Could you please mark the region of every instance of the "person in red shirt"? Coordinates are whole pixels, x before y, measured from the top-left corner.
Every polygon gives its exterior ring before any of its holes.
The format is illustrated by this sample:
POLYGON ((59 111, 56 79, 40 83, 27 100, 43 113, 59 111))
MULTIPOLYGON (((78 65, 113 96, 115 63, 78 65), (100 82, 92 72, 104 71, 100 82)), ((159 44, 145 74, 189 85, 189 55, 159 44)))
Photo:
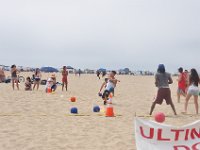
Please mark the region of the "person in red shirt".
POLYGON ((181 95, 185 97, 186 97, 186 92, 187 84, 186 86, 187 81, 187 77, 185 73, 184 71, 183 73, 183 68, 181 67, 177 70, 179 71, 179 75, 177 81, 178 81, 178 85, 177 96, 178 103, 180 103, 180 99, 181 95))
POLYGON ((185 70, 184 73, 186 77, 186 94, 189 86, 189 74, 188 70, 185 70))

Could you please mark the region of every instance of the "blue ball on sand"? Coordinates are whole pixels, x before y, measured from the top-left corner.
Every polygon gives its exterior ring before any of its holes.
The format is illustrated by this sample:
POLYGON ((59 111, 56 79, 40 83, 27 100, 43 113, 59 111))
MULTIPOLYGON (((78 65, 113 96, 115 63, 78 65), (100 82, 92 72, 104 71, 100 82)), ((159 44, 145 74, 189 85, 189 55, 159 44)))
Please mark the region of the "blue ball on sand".
POLYGON ((100 112, 100 107, 98 106, 94 106, 93 108, 93 112, 100 112))
POLYGON ((78 114, 78 108, 74 107, 71 108, 71 113, 74 114, 78 114))

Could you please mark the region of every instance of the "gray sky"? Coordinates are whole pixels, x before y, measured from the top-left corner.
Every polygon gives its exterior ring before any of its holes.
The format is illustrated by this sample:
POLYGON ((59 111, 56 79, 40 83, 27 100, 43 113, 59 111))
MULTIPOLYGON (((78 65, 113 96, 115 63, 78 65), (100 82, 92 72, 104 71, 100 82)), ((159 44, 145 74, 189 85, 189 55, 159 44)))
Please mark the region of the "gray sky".
POLYGON ((97 68, 102 67, 116 69, 128 67, 133 70, 141 69, 156 70, 158 63, 165 63, 168 70, 173 71, 180 66, 188 68, 195 67, 200 70, 200 1, 198 0, 0 0, 0 63, 9 65, 14 64, 28 66, 52 66, 59 67, 63 65, 71 65, 75 67, 86 68, 97 68))

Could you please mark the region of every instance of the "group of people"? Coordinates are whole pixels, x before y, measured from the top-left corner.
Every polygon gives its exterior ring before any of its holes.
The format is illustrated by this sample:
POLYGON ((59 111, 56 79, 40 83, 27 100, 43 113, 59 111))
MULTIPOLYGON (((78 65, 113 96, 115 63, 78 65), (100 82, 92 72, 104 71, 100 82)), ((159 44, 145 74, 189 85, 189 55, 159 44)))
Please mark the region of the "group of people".
MULTIPOLYGON (((111 71, 111 72, 108 77, 109 78, 105 78, 105 82, 102 85, 99 92, 99 95, 101 95, 105 105, 108 103, 112 103, 111 100, 109 102, 109 96, 110 94, 114 95, 114 90, 117 84, 117 82, 121 82, 115 78, 116 72, 117 71, 111 71), (104 90, 103 94, 100 94, 103 89, 104 88, 105 88, 105 92, 104 90)), ((38 91, 41 80, 42 75, 39 68, 36 68, 36 69, 32 77, 27 77, 26 80, 25 85, 25 89, 26 91, 30 91, 35 90, 35 87, 38 91), (32 86, 32 82, 33 84, 33 89, 32 86)), ((19 71, 16 66, 17 65, 12 65, 11 67, 11 71, 12 85, 13 91, 15 88, 15 83, 17 88, 19 91, 18 75, 19 71)), ((57 89, 57 83, 55 74, 53 74, 47 79, 45 91, 48 92, 49 90, 54 91, 57 89)), ((63 66, 62 73, 62 91, 64 91, 64 87, 67 92, 68 87, 68 71, 66 66, 63 66)), ((105 73, 103 73, 103 78, 105 75, 105 73)))
MULTIPOLYGON (((186 69, 185 72, 181 66, 178 70, 179 73, 177 81, 178 83, 177 96, 177 100, 179 104, 180 102, 180 97, 183 96, 185 97, 185 101, 184 110, 182 113, 187 113, 189 99, 190 100, 192 96, 194 98, 195 110, 197 115, 199 112, 198 98, 199 96, 199 90, 198 86, 200 82, 199 76, 195 68, 192 68, 189 73, 186 69)), ((173 101, 172 102, 171 91, 169 85, 173 83, 173 82, 172 78, 170 74, 166 72, 165 67, 162 63, 158 67, 157 72, 155 76, 155 84, 158 89, 156 98, 155 99, 151 107, 150 112, 151 116, 155 108, 156 104, 162 104, 164 99, 165 100, 167 105, 170 105, 175 115, 177 115, 177 114, 173 101)), ((114 95, 114 90, 118 82, 121 82, 115 78, 116 72, 117 71, 111 71, 111 72, 108 76, 108 78, 105 78, 105 82, 101 86, 98 94, 102 97, 104 105, 109 104, 113 103, 112 102, 109 98, 110 94, 114 95), (103 93, 101 93, 104 87, 105 89, 103 93)), ((28 91, 33 90, 36 88, 38 91, 42 75, 40 71, 37 67, 34 74, 32 79, 29 77, 26 78, 25 86, 25 90, 28 91), (32 83, 34 84, 32 90, 32 83)), ((49 77, 46 83, 46 91, 47 93, 50 88, 51 91, 55 91, 57 89, 57 85, 56 78, 55 74, 52 74, 50 78, 49 77)), ((18 78, 17 75, 19 71, 17 70, 16 65, 12 65, 11 68, 12 86, 14 91, 15 85, 16 84, 17 89, 19 90, 18 78)), ((68 71, 66 66, 63 66, 62 75, 62 91, 66 90, 67 92, 68 86, 68 71)), ((96 75, 99 77, 99 74, 96 75)))
MULTIPOLYGON (((187 113, 188 105, 188 103, 191 97, 194 97, 194 101, 196 114, 198 114, 199 110, 198 102, 199 90, 198 86, 200 82, 199 76, 195 68, 192 68, 189 73, 186 69, 184 72, 182 67, 178 69, 179 73, 178 80, 177 78, 178 84, 177 97, 179 103, 180 101, 180 97, 182 94, 185 98, 184 112, 181 112, 185 114, 187 113)), ((160 104, 160 106, 163 102, 163 100, 165 100, 167 105, 170 105, 175 115, 177 115, 176 111, 171 95, 171 91, 168 85, 174 83, 170 74, 166 72, 165 67, 162 63, 158 67, 157 72, 155 76, 155 84, 158 89, 156 98, 155 99, 151 107, 150 114, 151 116, 155 108, 156 104, 160 104)))
MULTIPOLYGON (((37 91, 39 88, 40 83, 41 75, 39 68, 38 67, 35 71, 34 75, 33 73, 33 77, 32 79, 29 77, 26 78, 25 85, 25 90, 27 91, 31 91, 32 89, 32 83, 34 83, 33 87, 33 91, 37 85, 37 91)), ((19 86, 18 75, 20 71, 17 69, 16 65, 12 65, 11 68, 11 73, 12 87, 14 91, 15 87, 15 83, 17 88, 19 91, 19 86)))
MULTIPOLYGON (((34 73, 32 77, 27 77, 25 83, 25 89, 26 91, 30 91, 35 90, 35 87, 38 91, 39 87, 40 83, 41 83, 41 79, 42 75, 39 68, 36 68, 34 73), (32 86, 33 83, 33 88, 32 86)), ((13 91, 15 88, 15 84, 16 86, 19 91, 19 88, 18 75, 20 71, 17 69, 16 65, 12 65, 11 68, 11 75, 12 85, 13 91)), ((55 91, 57 88, 57 83, 55 74, 53 74, 47 79, 46 84, 46 86, 45 90, 47 93, 48 89, 51 89, 51 91, 55 91)), ((64 86, 67 92, 68 82, 68 74, 67 67, 65 66, 63 66, 62 75, 62 91, 64 90, 64 86)))

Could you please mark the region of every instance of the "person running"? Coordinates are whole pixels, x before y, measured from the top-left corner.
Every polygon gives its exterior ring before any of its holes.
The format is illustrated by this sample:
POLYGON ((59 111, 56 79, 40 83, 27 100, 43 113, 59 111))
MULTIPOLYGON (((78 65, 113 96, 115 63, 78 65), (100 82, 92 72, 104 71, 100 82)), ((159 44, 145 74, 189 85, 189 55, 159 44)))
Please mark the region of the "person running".
POLYGON ((37 91, 39 88, 39 86, 41 78, 41 73, 39 68, 36 68, 34 75, 34 82, 33 91, 35 88, 37 84, 37 91))
POLYGON ((11 68, 11 72, 12 86, 12 87, 14 91, 14 86, 16 82, 16 86, 19 91, 19 85, 18 81, 19 83, 17 75, 18 71, 19 72, 17 68, 16 69, 16 65, 12 65, 11 68))
POLYGON ((156 103, 157 104, 161 104, 160 105, 164 102, 162 101, 165 100, 167 104, 167 105, 171 105, 172 109, 174 113, 174 115, 177 115, 175 107, 172 101, 171 95, 171 91, 169 87, 170 86, 168 85, 173 83, 173 81, 170 74, 166 72, 165 71, 165 66, 162 64, 161 63, 158 67, 157 74, 156 72, 155 79, 155 84, 158 89, 157 96, 151 107, 150 114, 151 116, 155 108, 156 103))
POLYGON ((104 100, 104 104, 105 106, 108 102, 109 104, 109 97, 111 93, 114 94, 114 90, 117 84, 117 82, 121 82, 115 78, 116 72, 117 71, 112 71, 109 76, 109 78, 105 79, 105 81, 102 85, 99 91, 99 95, 102 95, 102 99, 104 100), (104 87, 105 87, 105 90, 103 94, 101 94, 101 92, 104 87))
POLYGON ((198 86, 200 81, 199 76, 196 70, 197 69, 191 69, 191 72, 189 78, 189 86, 188 91, 186 96, 186 100, 184 110, 186 111, 182 112, 186 114, 187 113, 188 103, 191 97, 193 96, 194 97, 194 101, 196 113, 197 115, 198 113, 199 108, 198 104, 199 88, 198 86))
POLYGON ((65 66, 63 66, 62 77, 62 92, 64 89, 64 85, 66 90, 67 92, 68 86, 68 74, 67 67, 65 66))
POLYGON ((179 75, 177 80, 178 82, 177 97, 178 103, 180 103, 180 99, 181 95, 185 97, 186 97, 186 91, 187 77, 185 73, 184 71, 183 73, 183 68, 181 67, 177 70, 179 71, 179 75))

